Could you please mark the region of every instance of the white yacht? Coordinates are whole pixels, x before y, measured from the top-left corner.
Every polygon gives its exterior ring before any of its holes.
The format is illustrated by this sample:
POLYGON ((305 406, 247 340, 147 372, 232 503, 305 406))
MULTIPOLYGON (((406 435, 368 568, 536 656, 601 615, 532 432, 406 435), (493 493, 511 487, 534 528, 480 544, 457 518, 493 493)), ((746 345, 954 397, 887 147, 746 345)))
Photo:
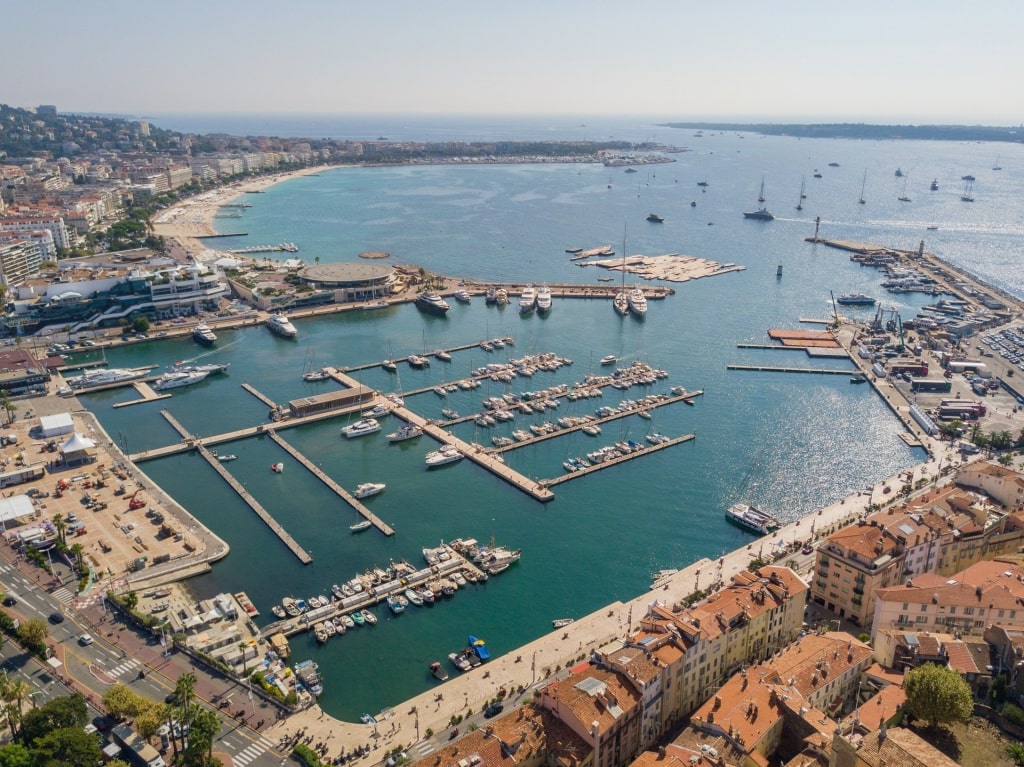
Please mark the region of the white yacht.
POLYGON ((210 375, 224 373, 230 365, 230 363, 215 363, 193 364, 176 363, 173 367, 173 372, 197 372, 206 373, 210 375))
POLYGON ((341 434, 347 438, 355 438, 381 431, 378 421, 372 418, 364 418, 341 429, 341 434))
POLYGON ((430 468, 456 462, 462 460, 464 456, 457 448, 452 445, 446 444, 439 449, 427 454, 425 461, 426 466, 430 468))
POLYGON ((536 300, 536 291, 532 285, 529 285, 524 288, 521 294, 519 304, 519 309, 521 313, 526 314, 534 311, 536 300))
POLYGON ((454 297, 457 301, 468 304, 471 303, 471 295, 468 291, 464 289, 460 289, 454 293, 454 297))
POLYGON ((200 323, 193 331, 192 336, 194 340, 201 344, 210 346, 216 342, 217 336, 209 326, 204 323, 200 323))
POLYGON ((423 432, 421 427, 412 423, 406 423, 396 431, 387 435, 388 442, 399 442, 419 437, 423 432))
POLYGON ((551 289, 547 285, 543 285, 537 292, 535 301, 537 312, 541 314, 546 314, 551 309, 552 301, 551 289))
POLYGON ((627 296, 628 310, 635 316, 639 318, 644 317, 647 311, 647 299, 641 287, 635 287, 627 296))
POLYGON ((628 295, 624 290, 617 293, 613 300, 613 307, 617 314, 624 316, 629 313, 629 304, 628 295))
POLYGON ((443 316, 449 311, 450 306, 438 293, 428 290, 418 294, 414 302, 417 308, 428 313, 443 316))
POLYGON ((278 314, 271 317, 268 321, 267 326, 271 331, 280 336, 287 338, 294 338, 297 334, 297 330, 285 314, 278 314))
POLYGON ((160 391, 187 386, 199 383, 208 377, 209 372, 193 370, 191 371, 176 371, 167 373, 159 377, 152 387, 155 391, 160 391))
POLYGON ((140 379, 146 377, 148 371, 144 369, 107 368, 87 370, 80 375, 66 379, 67 384, 73 389, 84 389, 140 379))
POLYGON ((386 483, 361 483, 353 493, 353 496, 358 499, 363 499, 380 493, 384 491, 386 487, 386 483))

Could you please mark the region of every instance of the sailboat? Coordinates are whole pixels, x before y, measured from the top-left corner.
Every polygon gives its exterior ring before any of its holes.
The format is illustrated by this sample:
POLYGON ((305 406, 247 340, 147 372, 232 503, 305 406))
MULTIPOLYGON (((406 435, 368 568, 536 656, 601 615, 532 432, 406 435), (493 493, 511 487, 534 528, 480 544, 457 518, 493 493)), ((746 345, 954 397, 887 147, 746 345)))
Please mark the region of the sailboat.
POLYGON ((800 193, 796 210, 800 211, 803 210, 803 206, 802 201, 805 197, 805 179, 806 178, 802 177, 800 193))
POLYGON ((902 202, 912 202, 911 198, 908 197, 906 193, 906 188, 909 177, 908 174, 904 174, 904 179, 902 195, 897 199, 902 202))
POLYGON ((626 260, 626 236, 624 227, 623 255, 622 274, 622 284, 619 292, 614 296, 613 305, 615 312, 621 316, 626 316, 629 312, 629 306, 628 297, 625 288, 626 260))
POLYGON ((864 174, 862 181, 862 188, 858 203, 863 205, 866 201, 865 200, 864 195, 866 183, 866 168, 864 174))
MULTIPOLYGON (((762 205, 757 211, 751 212, 743 212, 744 218, 766 221, 774 220, 775 217, 762 205)), ((762 178, 760 193, 758 199, 759 202, 763 203, 765 199, 764 196, 764 178, 762 178)))
POLYGON ((302 378, 304 382, 317 382, 327 380, 330 376, 326 369, 323 368, 315 369, 315 353, 311 348, 307 353, 305 368, 302 378))
POLYGON ((1002 168, 999 164, 999 161, 1000 157, 998 154, 992 168, 993 171, 997 171, 1002 170, 1002 168))
POLYGON ((974 202, 974 198, 972 194, 973 185, 973 181, 966 181, 964 191, 960 199, 965 202, 974 202))

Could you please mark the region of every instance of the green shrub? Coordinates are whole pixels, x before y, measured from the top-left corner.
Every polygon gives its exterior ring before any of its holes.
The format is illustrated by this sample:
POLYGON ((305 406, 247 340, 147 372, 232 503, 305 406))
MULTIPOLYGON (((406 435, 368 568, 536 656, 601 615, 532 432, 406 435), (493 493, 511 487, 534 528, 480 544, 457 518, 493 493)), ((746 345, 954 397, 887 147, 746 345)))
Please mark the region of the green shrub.
POLYGON ((1009 722, 1019 727, 1024 726, 1024 709, 1021 708, 1011 703, 1007 703, 1001 710, 1001 715, 1009 722))
POLYGON ((305 764, 309 767, 322 767, 322 764, 317 754, 307 746, 301 743, 295 745, 293 751, 294 755, 300 759, 305 764))

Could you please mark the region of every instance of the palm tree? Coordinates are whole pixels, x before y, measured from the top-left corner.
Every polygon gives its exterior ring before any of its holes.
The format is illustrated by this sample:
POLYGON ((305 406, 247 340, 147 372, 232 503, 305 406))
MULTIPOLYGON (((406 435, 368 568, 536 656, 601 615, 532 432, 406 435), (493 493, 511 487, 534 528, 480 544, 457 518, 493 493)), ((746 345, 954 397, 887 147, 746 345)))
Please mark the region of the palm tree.
POLYGON ((12 734, 17 738, 21 738, 21 732, 15 732, 16 726, 20 729, 22 718, 24 701, 28 698, 31 688, 29 684, 23 680, 13 679, 15 680, 8 679, 5 686, 5 699, 10 702, 10 706, 8 710, 8 716, 11 721, 12 734))
POLYGON ((60 542, 61 544, 66 546, 66 534, 67 526, 61 514, 57 513, 52 517, 52 521, 60 542))
POLYGON ((80 573, 84 572, 85 568, 84 563, 84 546, 80 543, 76 543, 69 547, 70 552, 75 558, 77 571, 80 573))

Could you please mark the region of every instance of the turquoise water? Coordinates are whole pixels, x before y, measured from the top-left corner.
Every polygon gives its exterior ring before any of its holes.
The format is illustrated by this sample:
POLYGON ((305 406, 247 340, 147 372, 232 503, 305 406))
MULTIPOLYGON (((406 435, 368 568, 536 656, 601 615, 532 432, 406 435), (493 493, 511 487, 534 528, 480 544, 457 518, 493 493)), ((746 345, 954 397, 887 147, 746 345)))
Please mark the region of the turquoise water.
MULTIPOLYGON (((143 470, 233 546, 231 555, 193 585, 199 595, 244 588, 264 613, 283 596, 329 593, 330 584, 395 558, 421 563, 420 548, 463 535, 523 548, 523 561, 507 572, 430 609, 412 609, 394 620, 381 609, 382 622, 317 648, 312 637, 293 640, 296 657, 315 657, 325 675, 324 709, 346 719, 393 704, 431 685, 427 665, 463 645, 469 633, 484 637, 496 655, 550 630, 551 618, 581 615, 646 590, 651 572, 731 550, 752 540, 723 520, 724 508, 738 499, 758 503, 790 521, 923 459, 899 439, 900 426, 870 389, 849 385, 846 377, 726 371, 731 362, 849 369, 848 362, 811 360, 801 353, 736 349, 738 343, 766 343, 768 327, 798 327, 797 318, 827 316, 830 291, 871 293, 909 317, 927 298, 884 294, 878 272, 852 264, 842 252, 804 243, 820 214, 823 235, 912 248, 927 234, 927 248, 1021 294, 1021 271, 1003 266, 1024 235, 1014 197, 1021 192, 1007 148, 1000 146, 1002 175, 988 170, 997 152, 985 145, 819 141, 704 134, 678 162, 628 174, 598 166, 566 165, 342 169, 294 180, 246 198, 244 243, 295 241, 306 261, 351 261, 362 250, 387 250, 395 260, 451 275, 506 281, 592 282, 603 272, 575 267, 563 249, 611 243, 620 254, 625 228, 628 253, 681 253, 745 265, 747 271, 676 285, 676 296, 652 302, 645 322, 615 317, 607 300, 556 300, 551 316, 522 318, 511 308, 453 304, 447 318, 426 317, 410 306, 297 321, 299 339, 287 342, 260 328, 223 332, 212 353, 186 341, 155 342, 109 352, 111 365, 166 363, 199 355, 231 363, 230 372, 151 405, 112 410, 112 403, 137 396, 127 392, 91 395, 87 400, 114 439, 133 452, 176 440, 158 411, 163 406, 196 435, 215 434, 266 420, 266 407, 238 387, 247 381, 279 403, 330 387, 300 381, 307 361, 346 366, 509 334, 517 345, 490 355, 475 347, 419 372, 400 365, 400 379, 377 368, 359 374, 360 382, 385 391, 413 389, 463 377, 477 365, 529 352, 552 351, 575 360, 572 366, 513 383, 515 392, 581 380, 608 353, 664 367, 671 376, 650 391, 677 385, 706 391, 694 406, 661 407, 650 422, 632 416, 606 428, 602 438, 572 435, 509 453, 508 463, 533 478, 562 474, 561 461, 611 441, 656 430, 674 436, 695 431, 696 440, 557 487, 555 501, 541 506, 466 461, 428 473, 422 465, 430 440, 388 446, 383 434, 344 441, 336 421, 284 431, 283 436, 345 487, 382 480, 388 489, 367 504, 398 532, 393 538, 348 532, 355 514, 268 439, 250 439, 220 448, 240 458, 227 466, 315 558, 304 568, 198 457, 187 455, 146 463, 143 470), (743 221, 741 211, 754 209, 762 175, 774 223, 743 221), (909 204, 896 202, 895 167, 910 171, 909 204), (959 202, 960 174, 977 174, 974 205, 959 202), (796 214, 801 175, 807 178, 805 210, 796 214), (868 205, 857 205, 865 166, 868 205), (661 226, 643 220, 650 211, 666 217, 661 226), (926 191, 933 176, 943 185, 938 193, 926 191), (279 460, 287 466, 281 475, 268 471, 279 460)), ((442 400, 430 391, 406 401, 425 416, 438 417, 445 404, 465 414, 479 409, 481 399, 507 389, 495 383, 442 400)), ((609 390, 603 399, 564 404, 555 415, 577 414, 647 392, 609 390)), ((460 424, 457 435, 483 443, 533 421, 524 418, 491 431, 460 424)))

